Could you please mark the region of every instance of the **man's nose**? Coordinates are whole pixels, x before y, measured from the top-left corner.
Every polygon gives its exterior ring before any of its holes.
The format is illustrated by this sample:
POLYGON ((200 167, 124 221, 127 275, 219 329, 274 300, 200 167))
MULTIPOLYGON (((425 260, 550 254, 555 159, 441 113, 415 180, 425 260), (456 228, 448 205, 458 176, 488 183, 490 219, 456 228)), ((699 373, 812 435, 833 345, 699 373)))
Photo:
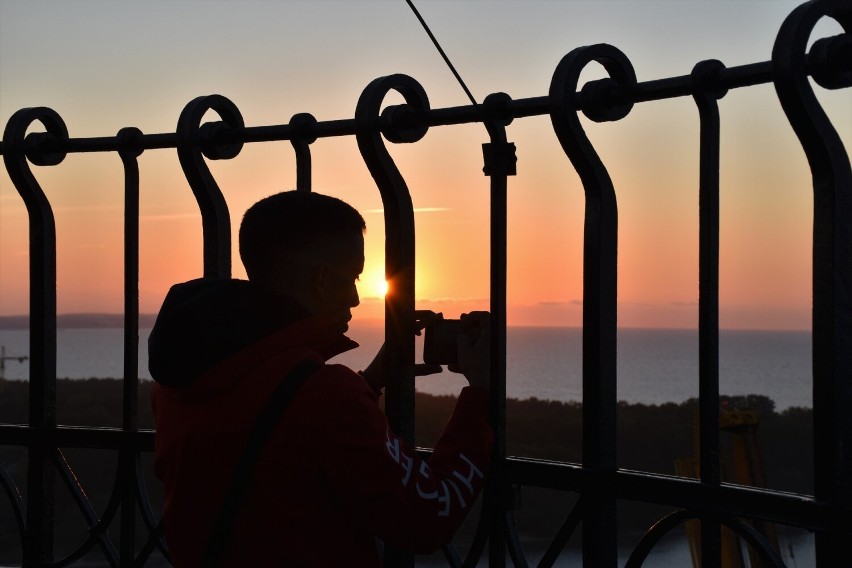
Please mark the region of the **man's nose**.
POLYGON ((353 286, 352 293, 352 297, 350 303, 350 307, 357 307, 360 303, 360 299, 358 291, 357 286, 353 286))

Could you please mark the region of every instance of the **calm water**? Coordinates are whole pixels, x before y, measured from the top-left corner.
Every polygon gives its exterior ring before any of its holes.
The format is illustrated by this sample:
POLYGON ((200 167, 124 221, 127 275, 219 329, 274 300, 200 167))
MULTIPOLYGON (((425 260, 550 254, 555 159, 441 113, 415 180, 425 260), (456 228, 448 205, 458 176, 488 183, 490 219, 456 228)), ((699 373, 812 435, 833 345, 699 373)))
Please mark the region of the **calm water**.
MULTIPOLYGON (((720 392, 727 395, 762 394, 771 397, 779 410, 794 406, 811 407, 811 341, 809 332, 785 331, 722 331, 720 335, 720 392)), ((679 402, 698 395, 698 351, 697 332, 692 330, 624 329, 618 333, 618 399, 630 402, 652 404, 679 402)), ((574 328, 547 328, 515 327, 508 330, 507 363, 507 389, 509 397, 577 401, 582 400, 581 330, 574 328)), ((122 377, 122 331, 117 329, 61 329, 58 333, 58 377, 122 377)), ((356 369, 364 369, 382 342, 382 328, 373 326, 352 328, 350 334, 362 347, 335 359, 356 369)), ((446 371, 442 374, 418 378, 418 389, 432 394, 454 394, 462 388, 465 379, 446 371)), ((28 332, 24 330, 0 330, 0 345, 6 346, 6 355, 26 355, 28 351, 28 332)), ((150 329, 141 329, 140 333, 139 376, 147 378, 147 339, 150 329)), ((28 364, 6 361, 5 377, 22 380, 28 376, 28 364)))

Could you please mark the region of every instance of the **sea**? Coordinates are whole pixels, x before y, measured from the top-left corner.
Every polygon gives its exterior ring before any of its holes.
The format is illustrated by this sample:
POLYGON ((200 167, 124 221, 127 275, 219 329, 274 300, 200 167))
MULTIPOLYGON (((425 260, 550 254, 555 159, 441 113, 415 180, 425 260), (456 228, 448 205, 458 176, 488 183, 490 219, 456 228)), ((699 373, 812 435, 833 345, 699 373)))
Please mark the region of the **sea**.
MULTIPOLYGON (((812 406, 811 335, 806 331, 721 330, 719 338, 719 388, 722 395, 764 395, 774 400, 776 410, 812 406)), ((617 398, 623 402, 648 404, 678 403, 698 396, 698 335, 696 330, 672 329, 619 329, 617 339, 617 398)), ((550 327, 510 327, 507 331, 507 396, 518 399, 534 398, 567 402, 582 400, 582 331, 578 328, 550 327)), ((123 334, 120 328, 59 328, 57 336, 57 377, 62 378, 121 378, 123 374, 123 334)), ((379 325, 354 326, 348 333, 361 347, 332 359, 358 370, 366 367, 383 342, 383 328, 379 325)), ((456 394, 466 384, 463 376, 445 372, 416 378, 416 390, 435 395, 456 394)), ((6 357, 28 356, 28 330, 0 328, 0 345, 5 348, 6 357)), ((25 380, 29 372, 28 362, 6 359, 3 371, 6 379, 25 380)), ((139 377, 151 379, 147 367, 147 343, 150 327, 139 330, 139 377)), ((422 348, 422 339, 417 338, 418 354, 422 348)))
MULTIPOLYGON (((764 395, 773 400, 778 412, 793 407, 812 407, 811 334, 805 331, 721 330, 719 338, 719 357, 720 393, 724 395, 764 395)), ((618 329, 617 399, 630 403, 659 404, 684 401, 698 396, 698 335, 696 330, 670 329, 618 329)), ((577 328, 539 327, 510 327, 507 331, 507 393, 510 398, 523 399, 533 398, 569 402, 582 400, 582 331, 577 328)), ((121 378, 123 373, 123 331, 115 328, 60 328, 57 337, 57 376, 61 378, 121 378)), ((361 325, 351 328, 348 335, 361 344, 358 349, 342 354, 333 360, 357 370, 366 368, 383 342, 383 328, 379 325, 361 325)), ((779 532, 782 558, 787 566, 798 568, 815 567, 813 535, 803 531, 779 532)), ((689 548, 684 533, 675 531, 660 542, 644 565, 649 567, 692 566, 689 548)), ((466 385, 462 376, 445 372, 417 378, 416 390, 435 395, 455 395, 466 385)), ((0 328, 0 343, 7 357, 28 356, 28 330, 0 328)), ((28 361, 5 359, 3 372, 6 379, 27 380, 28 361)), ((139 330, 139 377, 151 379, 147 367, 147 342, 150 328, 139 330)), ((555 566, 581 566, 582 562, 579 547, 569 545, 555 566)), ((534 565, 544 552, 547 543, 524 542, 529 562, 534 565)), ((418 558, 417 566, 445 566, 446 562, 438 556, 418 558)), ((632 549, 624 543, 619 548, 619 566, 623 566, 632 549)), ((422 350, 422 339, 417 339, 418 358, 422 350)))

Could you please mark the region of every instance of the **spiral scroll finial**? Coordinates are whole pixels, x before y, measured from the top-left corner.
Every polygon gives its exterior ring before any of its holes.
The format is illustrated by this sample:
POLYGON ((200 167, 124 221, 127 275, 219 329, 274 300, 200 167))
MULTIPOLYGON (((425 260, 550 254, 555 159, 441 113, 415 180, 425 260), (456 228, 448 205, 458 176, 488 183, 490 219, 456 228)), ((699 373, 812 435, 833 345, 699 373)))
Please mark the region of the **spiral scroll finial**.
POLYGON ((580 99, 584 101, 583 110, 587 117, 597 122, 620 120, 632 110, 632 103, 626 99, 626 94, 636 83, 635 70, 626 55, 615 47, 605 44, 598 44, 574 49, 561 60, 553 76, 549 92, 552 123, 560 142, 583 180, 584 187, 612 184, 604 180, 610 178, 583 130, 577 112, 579 108, 577 93, 580 74, 590 62, 600 63, 609 74, 610 78, 588 83, 582 89, 580 99))
MULTIPOLYGON (((68 132, 64 122, 56 112, 46 107, 21 109, 11 116, 4 132, 4 160, 8 174, 25 203, 29 219, 30 283, 30 337, 29 424, 31 429, 43 432, 56 428, 56 237, 55 222, 51 206, 31 170, 27 159, 37 165, 51 166, 59 164, 65 157, 64 143, 68 140, 68 132), (41 122, 47 133, 26 134, 34 122, 41 122)), ((51 452, 43 447, 30 448, 27 475, 27 528, 23 552, 26 563, 52 559, 54 527, 52 511, 55 503, 54 474, 51 464, 51 452)))
POLYGON ((375 79, 364 89, 357 104, 355 114, 357 143, 363 158, 380 192, 384 211, 385 233, 385 269, 390 291, 385 300, 386 314, 386 343, 393 348, 387 350, 388 363, 399 371, 401 379, 397 384, 389 385, 387 400, 390 404, 388 415, 398 434, 412 442, 413 436, 413 380, 414 346, 411 328, 414 321, 415 249, 415 236, 413 206, 408 187, 385 146, 382 134, 386 134, 390 140, 405 143, 415 142, 425 136, 426 128, 404 125, 406 115, 429 110, 429 101, 424 89, 417 81, 406 75, 397 74, 375 79), (381 112, 384 99, 393 90, 402 95, 406 104, 381 112))
POLYGON ((66 155, 64 145, 69 138, 67 127, 58 113, 47 107, 23 108, 12 115, 4 131, 4 161, 10 177, 27 208, 29 220, 30 275, 30 388, 38 388, 42 391, 32 399, 30 423, 48 426, 55 424, 56 329, 56 230, 52 208, 41 187, 31 171, 29 163, 46 166, 59 165, 66 155), (31 126, 37 122, 44 126, 47 132, 27 134, 31 126), (48 397, 50 404, 42 405, 37 402, 41 396, 48 397))
MULTIPOLYGON (((781 27, 772 51, 772 74, 778 98, 805 152, 812 174, 814 199, 813 248, 813 353, 814 465, 814 497, 852 508, 852 417, 847 410, 852 404, 852 316, 852 170, 848 154, 838 134, 816 97, 808 76, 808 64, 813 64, 815 80, 830 89, 848 84, 850 73, 835 65, 838 49, 848 53, 852 23, 852 4, 847 0, 816 0, 801 5, 789 15, 781 27), (816 24, 823 17, 833 17, 843 28, 846 34, 827 40, 819 40, 814 46, 815 55, 807 55, 808 42, 816 24)), ((817 533, 815 541, 817 564, 828 564, 848 553, 848 538, 841 533, 817 533)))
POLYGON ((231 159, 238 155, 243 145, 238 132, 244 128, 244 119, 232 101, 220 95, 211 95, 197 98, 187 104, 180 116, 177 127, 177 150, 180 162, 201 211, 204 237, 204 277, 228 278, 231 273, 231 241, 229 212, 221 191, 204 160, 205 156, 210 159, 231 159), (223 121, 201 125, 201 121, 208 110, 214 110, 223 121))
MULTIPOLYGON (((385 337, 384 366, 389 377, 396 377, 386 387, 385 408, 389 422, 397 434, 411 444, 414 440, 414 343, 413 326, 415 319, 415 234, 413 207, 409 189, 384 144, 383 133, 391 142, 411 143, 420 139, 426 134, 426 127, 410 127, 407 120, 411 112, 429 111, 429 101, 424 89, 417 81, 406 75, 397 74, 375 79, 363 91, 357 104, 355 114, 357 144, 364 160, 380 192, 383 205, 385 230, 385 272, 390 291, 385 298, 385 337), (385 98, 390 91, 395 91, 402 95, 406 104, 380 113, 385 98)), ((411 562, 410 554, 388 549, 386 557, 392 562, 411 562)))
MULTIPOLYGON (((616 470, 616 362, 618 213, 615 193, 610 176, 582 127, 578 114, 581 100, 583 112, 596 122, 619 120, 628 114, 632 107, 629 92, 636 82, 635 72, 627 57, 612 45, 599 44, 573 50, 562 59, 554 73, 549 92, 551 121, 560 143, 581 178, 585 193, 583 325, 583 403, 588 412, 584 412, 583 433, 583 467, 598 472, 599 477, 616 470), (601 64, 611 77, 583 86, 579 102, 576 94, 581 71, 592 61, 601 64)), ((593 565, 615 566, 616 558, 612 545, 616 540, 615 499, 602 494, 588 500, 584 508, 584 561, 593 565)))

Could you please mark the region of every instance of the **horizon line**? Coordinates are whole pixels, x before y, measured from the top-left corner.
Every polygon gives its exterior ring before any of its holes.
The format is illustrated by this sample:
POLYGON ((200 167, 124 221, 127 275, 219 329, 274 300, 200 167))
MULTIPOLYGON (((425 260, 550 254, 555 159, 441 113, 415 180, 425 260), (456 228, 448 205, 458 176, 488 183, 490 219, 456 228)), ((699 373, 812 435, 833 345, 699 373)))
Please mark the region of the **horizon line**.
MULTIPOLYGON (((69 312, 57 315, 57 329, 89 329, 93 328, 112 329, 122 329, 122 321, 126 314, 113 312, 69 312)), ((0 330, 16 330, 29 329, 29 314, 0 314, 0 330)), ((720 327, 718 331, 799 332, 812 332, 811 328, 770 328, 748 327, 720 327)), ((628 326, 617 326, 617 330, 657 330, 698 331, 698 326, 642 326, 630 325, 628 326)), ((509 322, 506 327, 520 328, 582 329, 582 325, 575 325, 567 324, 563 325, 533 324, 524 323, 516 324, 509 322)), ((383 324, 385 319, 376 317, 353 318, 350 329, 361 326, 368 327, 374 327, 383 324)), ((157 316, 157 312, 140 312, 138 316, 140 325, 144 322, 153 324, 157 316)), ((145 324, 138 327, 150 327, 145 324)))

